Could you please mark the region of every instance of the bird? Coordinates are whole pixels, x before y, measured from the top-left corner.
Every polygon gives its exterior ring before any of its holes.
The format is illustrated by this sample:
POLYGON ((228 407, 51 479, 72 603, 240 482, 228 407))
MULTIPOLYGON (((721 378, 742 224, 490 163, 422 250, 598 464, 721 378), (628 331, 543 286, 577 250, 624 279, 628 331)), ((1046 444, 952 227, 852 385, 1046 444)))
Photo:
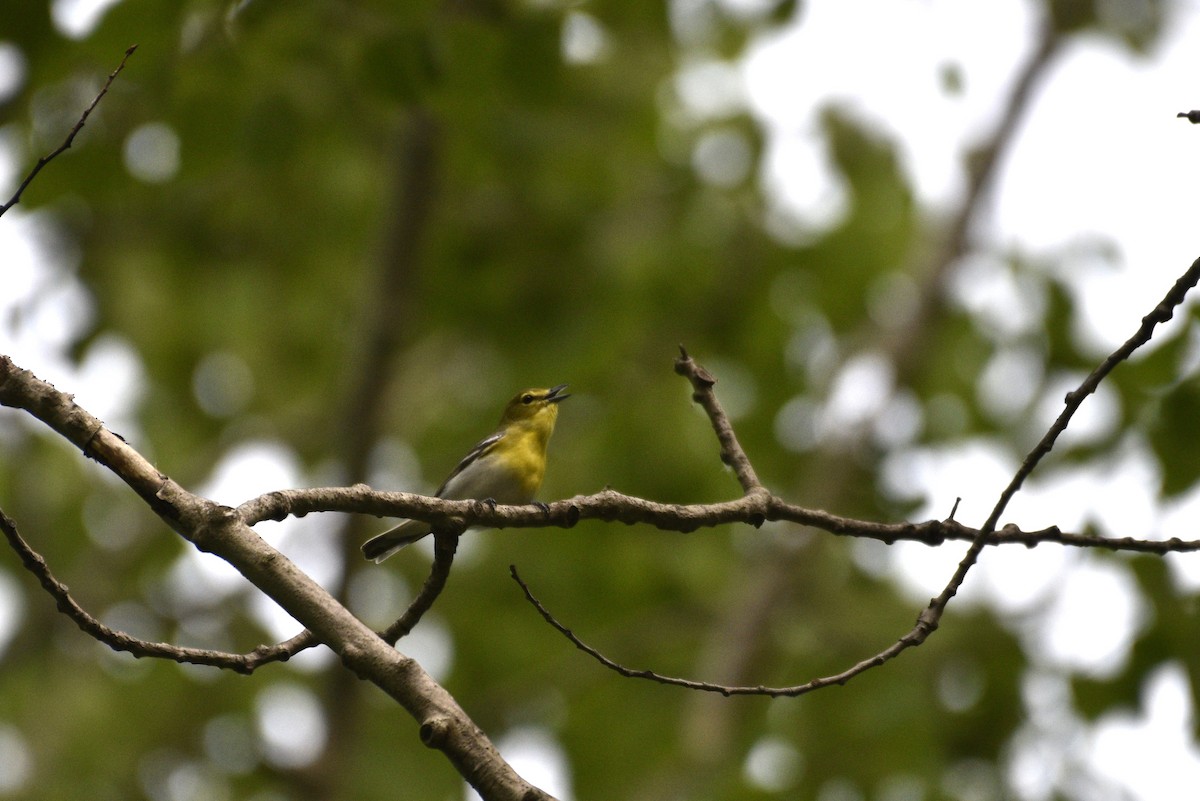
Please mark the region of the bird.
MULTIPOLYGON (((563 392, 568 384, 560 384, 549 389, 531 388, 519 393, 508 402, 495 432, 478 442, 457 465, 434 495, 439 498, 455 500, 477 499, 493 504, 521 505, 532 502, 544 479, 547 446, 557 420, 558 404, 570 396, 563 392)), ((368 540, 361 547, 365 558, 380 563, 406 546, 423 538, 431 532, 430 524, 417 520, 408 520, 368 540)))

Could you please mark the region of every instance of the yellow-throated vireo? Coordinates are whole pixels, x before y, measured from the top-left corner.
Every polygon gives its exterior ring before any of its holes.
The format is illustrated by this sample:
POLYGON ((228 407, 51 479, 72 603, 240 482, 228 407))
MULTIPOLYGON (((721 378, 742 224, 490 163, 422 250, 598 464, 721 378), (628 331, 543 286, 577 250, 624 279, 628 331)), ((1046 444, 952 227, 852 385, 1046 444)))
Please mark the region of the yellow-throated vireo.
MULTIPOLYGON (((481 441, 462 459, 436 493, 436 497, 455 500, 475 499, 504 504, 516 505, 531 503, 542 483, 545 471, 547 446, 554 429, 558 413, 558 404, 570 396, 562 392, 567 385, 561 384, 549 389, 528 389, 515 396, 506 406, 497 430, 481 441)), ((362 548, 365 557, 379 563, 407 545, 428 535, 431 530, 430 524, 417 520, 409 520, 363 543, 362 548)))

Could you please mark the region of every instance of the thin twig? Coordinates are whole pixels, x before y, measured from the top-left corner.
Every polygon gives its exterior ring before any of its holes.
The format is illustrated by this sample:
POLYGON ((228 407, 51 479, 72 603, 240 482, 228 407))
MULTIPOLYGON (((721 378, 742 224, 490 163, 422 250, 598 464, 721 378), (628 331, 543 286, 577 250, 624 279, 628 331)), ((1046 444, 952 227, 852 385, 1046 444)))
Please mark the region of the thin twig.
POLYGON ((789 687, 749 686, 731 686, 670 676, 651 670, 630 668, 613 660, 583 641, 569 628, 557 620, 534 595, 526 583, 520 576, 514 564, 510 566, 510 574, 521 588, 525 597, 548 623, 579 649, 607 668, 625 677, 645 679, 666 685, 683 687, 692 690, 716 693, 726 696, 749 695, 776 697, 796 697, 833 684, 843 684, 863 669, 861 665, 836 675, 815 679, 804 684, 789 687))
POLYGON ((679 345, 680 355, 675 362, 675 372, 687 378, 693 387, 693 400, 702 407, 708 416, 721 447, 720 457, 722 462, 733 469, 746 495, 763 491, 763 486, 738 440, 730 422, 714 391, 716 380, 710 372, 691 358, 684 347, 679 345))
MULTIPOLYGON (((395 645, 400 639, 409 634, 444 589, 455 554, 458 534, 440 529, 435 531, 435 558, 430 572, 421 589, 401 617, 385 629, 377 632, 378 636, 390 645, 395 645)), ((286 661, 298 653, 319 644, 315 634, 306 629, 290 639, 273 645, 264 645, 241 657, 236 665, 216 665, 220 667, 228 667, 248 674, 266 664, 286 661)))
MULTIPOLYGON (((268 664, 287 661, 298 653, 319 644, 317 637, 307 629, 284 641, 271 645, 262 645, 249 652, 240 654, 144 640, 107 626, 86 611, 70 594, 67 586, 56 578, 45 559, 22 538, 14 521, 0 509, 0 529, 26 569, 36 577, 39 583, 55 600, 57 608, 75 623, 85 633, 116 651, 129 653, 137 658, 161 658, 184 664, 193 664, 219 668, 247 675, 268 664)), ((454 557, 457 541, 457 534, 440 530, 435 533, 436 539, 435 558, 430 575, 404 614, 390 626, 377 634, 391 645, 410 633, 444 588, 454 557)))
POLYGON ((136 657, 150 657, 168 659, 176 662, 212 666, 247 673, 246 662, 250 655, 241 655, 206 649, 193 648, 143 640, 105 625, 88 613, 70 594, 68 588, 53 575, 44 558, 29 546, 21 536, 14 521, 0 509, 0 527, 12 548, 18 554, 24 567, 34 575, 45 590, 55 599, 57 608, 87 634, 118 652, 127 652, 136 657))
POLYGON ((1101 382, 1121 362, 1127 359, 1138 349, 1150 341, 1157 326, 1171 320, 1177 307, 1183 303, 1188 293, 1200 280, 1200 258, 1179 278, 1155 308, 1142 319, 1140 328, 1124 343, 1112 353, 1073 391, 1064 398, 1065 407, 1049 430, 1025 459, 1019 469, 1001 495, 983 527, 984 532, 993 530, 1007 505, 1029 475, 1053 447, 1058 437, 1068 426, 1071 419, 1086 397, 1095 392, 1101 382))
POLYGON ((401 617, 379 634, 385 641, 393 645, 401 638, 410 633, 424 614, 432 605, 444 588, 449 575, 456 552, 459 533, 453 530, 435 529, 433 533, 435 544, 435 556, 431 571, 417 595, 401 617))
POLYGON ((991 540, 998 521, 1011 499, 1044 456, 1050 452, 1058 436, 1066 429, 1075 413, 1086 397, 1095 391, 1101 382, 1115 367, 1152 338, 1155 328, 1171 319, 1176 308, 1184 302, 1188 293, 1200 279, 1200 258, 1180 277, 1156 307, 1142 319, 1140 327, 1126 342, 1111 354, 1073 391, 1067 394, 1063 411, 1043 437, 1026 458, 999 498, 990 515, 973 539, 969 548, 942 592, 921 612, 914 627, 896 643, 874 658, 852 668, 852 675, 894 657, 907 648, 920 644, 937 628, 949 602, 956 594, 967 574, 991 540))
POLYGON ((30 172, 21 183, 9 201, 0 206, 0 216, 20 202, 22 194, 44 167, 56 157, 71 147, 76 136, 82 129, 91 113, 106 94, 117 76, 124 68, 129 57, 137 50, 137 45, 132 45, 126 50, 120 63, 114 71, 109 74, 106 81, 100 91, 92 101, 84 110, 62 144, 52 152, 40 158, 30 172))
POLYGON ((1143 318, 1137 331, 1109 356, 1074 390, 1066 395, 1064 409, 1042 438, 1026 457, 1000 497, 949 581, 938 597, 934 598, 923 612, 913 633, 926 628, 931 631, 935 628, 948 602, 957 592, 967 574, 987 545, 1000 517, 1013 497, 1020 489, 1024 481, 1051 450, 1060 434, 1065 431, 1079 406, 1119 364, 1130 357, 1137 349, 1150 341, 1157 326, 1166 323, 1173 317, 1175 309, 1184 302, 1188 293, 1200 280, 1200 257, 1178 279, 1155 308, 1143 318))
MULTIPOLYGON (((455 555, 458 535, 452 531, 434 530, 435 542, 435 558, 430 572, 421 589, 401 617, 385 629, 377 632, 378 636, 390 645, 395 645, 400 639, 409 634, 444 589, 455 555)), ((286 661, 296 654, 319 643, 315 635, 307 629, 290 639, 271 646, 261 646, 245 656, 246 666, 241 672, 249 673, 266 664, 279 661, 286 661)))

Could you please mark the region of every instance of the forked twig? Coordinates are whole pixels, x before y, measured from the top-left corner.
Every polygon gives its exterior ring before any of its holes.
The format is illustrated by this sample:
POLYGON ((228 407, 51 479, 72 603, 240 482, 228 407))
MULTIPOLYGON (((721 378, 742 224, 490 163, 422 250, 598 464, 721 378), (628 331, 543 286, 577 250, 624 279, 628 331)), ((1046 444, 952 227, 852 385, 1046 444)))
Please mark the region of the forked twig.
MULTIPOLYGON (((971 544, 943 591, 922 610, 913 628, 887 648, 839 673, 787 687, 747 686, 730 686, 669 676, 650 670, 627 668, 581 640, 572 630, 557 620, 533 594, 512 565, 509 571, 528 600, 548 623, 578 648, 607 668, 625 677, 648 679, 659 683, 726 695, 757 695, 773 697, 795 697, 833 684, 842 685, 863 672, 886 663, 907 649, 921 644, 937 629, 949 601, 953 598, 984 547, 1005 541, 1005 536, 996 536, 996 525, 1012 497, 1052 447, 1086 397, 1091 394, 1115 367, 1152 338, 1155 328, 1171 319, 1176 309, 1200 279, 1200 258, 1176 282, 1156 307, 1142 319, 1140 328, 1129 339, 1110 355, 1073 391, 1067 394, 1063 411, 1027 457, 1001 495, 986 522, 972 537, 971 544)), ((767 509, 772 512, 778 510, 778 502, 759 482, 712 390, 715 381, 705 369, 694 362, 681 346, 681 356, 676 362, 676 372, 691 379, 695 392, 693 399, 706 410, 722 446, 722 460, 733 467, 748 494, 761 492, 767 509)), ((1033 534, 1047 534, 1047 540, 1063 541, 1064 535, 1054 528, 1033 534)), ((946 531, 962 527, 955 521, 945 521, 939 526, 946 531)), ((1010 534, 1010 541, 1022 541, 1010 534)))
POLYGON ((922 629, 923 625, 935 628, 948 602, 955 594, 995 530, 1000 517, 1025 480, 1053 447, 1058 437, 1068 426, 1075 413, 1088 395, 1092 394, 1119 363, 1129 358, 1137 349, 1150 341, 1157 326, 1166 323, 1173 317, 1175 309, 1184 302, 1188 293, 1200 280, 1200 259, 1197 259, 1178 279, 1152 311, 1143 317, 1137 331, 1093 370, 1076 389, 1066 394, 1064 409, 1042 438, 1026 457, 1003 492, 946 586, 938 597, 933 599, 924 611, 913 634, 922 629))
MULTIPOLYGON (((394 645, 402 638, 408 635, 444 589, 455 556, 458 534, 442 530, 435 530, 435 557, 430 572, 420 590, 400 617, 385 629, 376 633, 390 645, 394 645)), ((290 639, 270 646, 261 646, 245 656, 246 668, 240 672, 249 673, 261 666, 273 662, 286 661, 299 652, 319 644, 315 635, 306 629, 290 639)))
MULTIPOLYGON (((25 541, 13 520, 0 509, 0 529, 26 569, 36 577, 39 583, 55 600, 57 609, 74 622, 82 631, 115 651, 129 653, 137 658, 161 658, 184 664, 194 664, 224 669, 247 675, 267 664, 287 661, 298 653, 320 643, 315 635, 307 629, 284 641, 271 645, 262 645, 247 653, 241 654, 144 640, 106 625, 87 612, 71 595, 67 586, 54 576, 46 560, 25 541)), ((418 594, 401 617, 378 635, 391 645, 410 633, 444 588, 456 550, 457 533, 440 531, 436 535, 435 559, 430 573, 418 594)))
MULTIPOLYGON (((418 593, 401 616, 387 628, 375 633, 390 645, 394 645, 402 638, 408 635, 432 605, 444 588, 455 556, 458 534, 436 529, 435 534, 435 558, 430 572, 418 593)), ((286 661, 299 652, 320 644, 315 634, 306 629, 293 637, 274 645, 264 645, 245 655, 227 655, 237 660, 227 664, 216 664, 217 667, 224 667, 248 674, 266 664, 286 661)))

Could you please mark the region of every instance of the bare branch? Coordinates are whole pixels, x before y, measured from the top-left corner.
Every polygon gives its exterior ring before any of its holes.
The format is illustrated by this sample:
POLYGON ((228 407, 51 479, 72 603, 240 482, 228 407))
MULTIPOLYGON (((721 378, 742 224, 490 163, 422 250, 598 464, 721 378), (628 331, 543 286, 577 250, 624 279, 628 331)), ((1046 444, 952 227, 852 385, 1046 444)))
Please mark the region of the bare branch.
POLYGON ((431 678, 416 661, 388 645, 297 566, 249 528, 235 511, 189 492, 157 470, 144 457, 66 395, 27 371, 16 367, 7 356, 0 356, 0 404, 25 410, 111 470, 137 492, 165 522, 200 548, 225 560, 338 655, 344 665, 360 677, 370 681, 396 701, 418 722, 421 741, 428 747, 438 749, 483 798, 510 801, 534 801, 552 797, 521 778, 502 757, 486 735, 467 715, 451 694, 431 678))
MULTIPOLYGON (((509 569, 528 599, 545 619, 577 647, 620 675, 727 695, 797 696, 833 684, 843 684, 865 671, 883 664, 909 648, 923 643, 938 627, 942 615, 984 547, 1003 542, 1034 544, 1041 541, 1074 542, 1118 550, 1123 544, 1142 551, 1194 550, 1196 543, 1103 540, 1082 535, 1065 535, 1056 528, 1026 533, 1011 525, 997 536, 995 529, 998 519, 1023 482, 1066 429, 1081 403, 1120 362, 1128 358, 1137 348, 1150 341, 1157 326, 1168 321, 1200 278, 1200 259, 1196 260, 1154 309, 1144 317, 1138 331, 1108 357, 1077 388, 1065 397, 1066 408, 1023 462, 981 529, 970 533, 971 545, 942 592, 921 611, 913 628, 887 648, 840 673, 790 687, 728 686, 666 676, 652 671, 627 668, 580 640, 570 629, 558 622, 530 591, 513 566, 509 569)), ((732 464, 745 459, 743 469, 735 468, 749 494, 735 503, 710 505, 709 510, 749 512, 738 505, 750 500, 766 498, 766 519, 790 519, 838 533, 872 536, 888 542, 919 536, 944 539, 970 530, 953 520, 898 527, 841 519, 825 513, 784 504, 760 486, 711 390, 716 381, 682 349, 675 370, 692 381, 697 402, 706 407, 722 445, 722 457, 732 464)), ((757 511, 746 522, 763 522, 757 511)), ((552 505, 549 518, 556 513, 552 505)))
POLYGON ((246 665, 249 655, 239 655, 218 651, 178 646, 166 643, 146 641, 106 626, 83 609, 70 594, 68 588, 53 575, 44 558, 22 538, 13 520, 0 509, 0 527, 12 548, 18 554, 24 567, 35 576, 42 587, 55 599, 57 608, 75 623, 85 633, 116 651, 129 653, 136 657, 151 657, 167 659, 180 663, 188 663, 229 669, 244 673, 250 672, 246 665))
POLYGON ((1170 320, 1177 308, 1200 279, 1200 259, 1197 259, 1179 278, 1156 307, 1142 319, 1140 327, 1131 337, 1111 354, 1074 390, 1067 394, 1063 411, 1027 457, 999 498, 991 513, 979 531, 944 589, 920 614, 916 626, 891 649, 898 653, 906 647, 919 644, 936 629, 947 605, 954 596, 990 538, 1008 503, 1045 455, 1049 453, 1058 437, 1068 426, 1073 416, 1086 397, 1094 392, 1104 378, 1121 362, 1128 358, 1138 348, 1150 341, 1157 326, 1170 320))
MULTIPOLYGON (((649 525, 664 531, 692 532, 698 529, 736 523, 789 522, 843 536, 876 540, 889 544, 908 540, 936 547, 949 540, 973 541, 981 531, 952 519, 917 522, 885 523, 846 517, 793 504, 767 492, 711 504, 665 504, 607 489, 594 494, 548 503, 545 509, 534 506, 491 506, 473 501, 453 501, 409 493, 376 491, 362 484, 352 487, 331 487, 275 491, 245 502, 235 510, 246 524, 323 512, 357 513, 419 519, 438 525, 492 528, 571 528, 583 519, 649 525)), ((1028 532, 1012 524, 987 535, 988 545, 1020 544, 1031 548, 1042 543, 1159 554, 1200 550, 1200 540, 1117 538, 1061 531, 1057 526, 1028 532)))
POLYGON ((716 380, 707 369, 692 360, 683 345, 679 345, 680 355, 675 362, 675 372, 687 378, 693 387, 693 400, 704 409, 710 420, 721 447, 720 457, 722 462, 733 469, 746 495, 765 491, 751 463, 740 444, 724 410, 717 399, 713 388, 716 380))
POLYGON ((386 641, 393 645, 401 638, 411 632, 445 587, 456 552, 458 537, 456 532, 436 528, 433 532, 435 543, 435 557, 431 571, 419 592, 402 616, 379 635, 386 641))
MULTIPOLYGON (((167 499, 174 495, 190 496, 147 462, 122 439, 52 386, 14 365, 8 357, 0 355, 0 404, 24 409, 81 448, 86 455, 107 466, 128 483, 174 528, 196 543, 195 530, 178 524, 182 513, 167 499)), ((148 656, 217 667, 248 674, 265 664, 288 660, 297 653, 319 643, 319 638, 307 630, 281 643, 261 646, 244 655, 188 648, 164 643, 149 643, 103 626, 67 595, 65 585, 54 578, 44 560, 19 537, 14 526, 8 539, 27 567, 56 599, 59 605, 83 630, 116 650, 127 651, 137 656, 148 656)), ((375 633, 392 645, 411 630, 444 586, 453 554, 452 546, 448 556, 441 547, 430 578, 404 615, 385 631, 375 633)))
MULTIPOLYGON (((44 558, 22 538, 14 522, 0 509, 0 528, 25 567, 36 577, 40 585, 55 599, 57 608, 70 619, 85 633, 116 651, 129 653, 138 658, 160 658, 182 663, 214 667, 248 675, 266 664, 286 661, 298 653, 320 643, 316 636, 307 629, 287 640, 270 646, 264 645, 244 654, 240 654, 147 641, 107 626, 88 613, 70 594, 68 587, 55 577, 44 558)), ((444 588, 455 553, 457 535, 438 530, 434 535, 437 545, 431 574, 404 614, 394 624, 376 634, 390 645, 410 633, 444 588)))
POLYGON ((607 668, 625 677, 646 679, 659 683, 699 691, 717 693, 727 697, 737 695, 748 695, 774 697, 796 697, 832 685, 843 685, 859 673, 888 661, 907 646, 902 640, 885 651, 840 673, 815 679, 800 685, 784 687, 726 685, 669 676, 650 670, 629 668, 611 659, 576 636, 573 631, 558 621, 532 593, 528 586, 520 577, 515 566, 510 565, 510 574, 521 588, 526 598, 546 621, 579 649, 607 668))
MULTIPOLYGON (((510 574, 521 588, 525 597, 545 620, 576 647, 605 667, 627 678, 638 678, 697 691, 716 693, 727 697, 735 695, 755 695, 771 697, 796 697, 832 685, 843 685, 865 670, 876 667, 893 658, 906 648, 920 643, 910 641, 911 633, 883 651, 839 673, 814 679, 799 685, 778 687, 726 685, 665 675, 652 670, 631 668, 621 664, 585 642, 568 627, 559 621, 533 594, 514 566, 510 564, 510 574)), ((1022 532, 1014 526, 1007 526, 998 534, 988 538, 988 544, 1020 543, 1031 546, 1044 542, 1054 542, 1067 545, 1125 550, 1159 554, 1200 550, 1200 541, 1149 541, 1126 538, 1120 540, 1064 533, 1054 527, 1034 532, 1022 532)), ((975 532, 963 526, 947 522, 946 539, 966 539, 975 532)))
POLYGON ((285 662, 297 654, 321 643, 310 629, 305 629, 287 640, 271 645, 262 645, 245 655, 246 663, 245 673, 252 673, 260 667, 276 662, 285 662))
MULTIPOLYGON (((421 589, 401 617, 384 630, 375 633, 390 645, 395 645, 398 640, 410 633, 443 590, 449 575, 457 547, 457 534, 437 528, 434 532, 435 544, 435 558, 430 572, 421 589)), ((296 654, 319 643, 317 637, 307 629, 290 639, 272 646, 262 646, 244 657, 246 663, 244 672, 249 673, 263 665, 279 661, 286 661, 296 654)))
POLYGON ((1008 504, 1028 476, 1053 447, 1058 436, 1067 428, 1071 419, 1086 397, 1094 392, 1102 381, 1121 362, 1129 358, 1137 349, 1150 341, 1156 327, 1172 319, 1175 309, 1184 302, 1188 293, 1200 280, 1200 258, 1179 278, 1155 308, 1142 319, 1140 327, 1130 338, 1111 354, 1073 391, 1066 395, 1064 409, 1051 427, 1025 459, 1020 468, 1001 495, 983 527, 984 532, 993 530, 1008 504))
POLYGON ((22 194, 44 167, 56 157, 71 147, 76 136, 82 129, 91 113, 106 94, 117 76, 124 68, 128 59, 137 49, 137 45, 132 45, 126 50, 120 63, 114 71, 109 74, 106 81, 100 91, 92 101, 84 110, 62 144, 52 152, 40 158, 30 172, 21 183, 9 201, 0 206, 0 217, 20 201, 22 194))
MULTIPOLYGON (((395 645, 398 640, 410 633, 444 588, 454 559, 457 543, 457 534, 439 529, 434 531, 435 543, 435 558, 429 575, 418 593, 401 617, 384 630, 375 633, 390 645, 395 645)), ((300 652, 321 643, 314 633, 306 629, 288 640, 269 646, 261 646, 248 654, 236 657, 238 666, 221 664, 216 666, 231 668, 247 674, 266 664, 285 661, 300 652)))
POLYGON ((178 526, 185 505, 191 506, 196 499, 160 472, 120 436, 106 428, 100 420, 75 403, 73 397, 57 390, 54 386, 38 378, 31 372, 16 366, 8 356, 0 355, 0 405, 24 410, 80 449, 84 455, 105 466, 135 491, 168 525, 187 536, 178 526))

